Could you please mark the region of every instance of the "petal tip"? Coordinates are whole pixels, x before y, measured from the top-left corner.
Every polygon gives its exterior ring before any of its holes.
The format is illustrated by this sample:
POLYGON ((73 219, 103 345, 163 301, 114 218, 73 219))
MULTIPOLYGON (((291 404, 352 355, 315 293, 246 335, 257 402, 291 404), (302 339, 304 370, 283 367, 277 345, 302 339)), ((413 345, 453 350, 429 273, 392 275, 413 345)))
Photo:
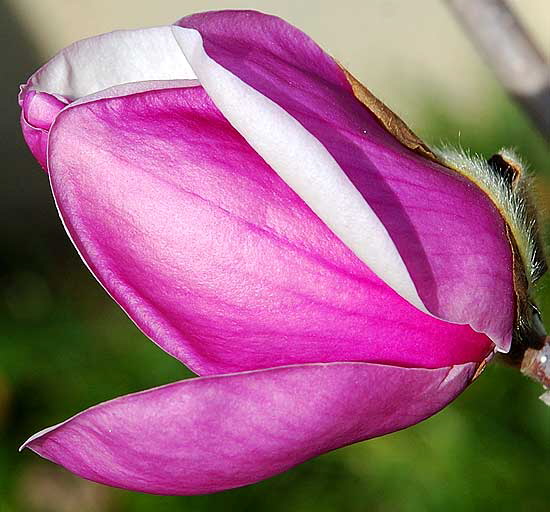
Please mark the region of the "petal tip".
POLYGON ((18 452, 22 452, 26 448, 28 448, 36 452, 36 451, 31 445, 34 441, 40 438, 46 434, 54 430, 63 425, 66 421, 61 423, 45 428, 36 433, 31 436, 19 447, 18 452))

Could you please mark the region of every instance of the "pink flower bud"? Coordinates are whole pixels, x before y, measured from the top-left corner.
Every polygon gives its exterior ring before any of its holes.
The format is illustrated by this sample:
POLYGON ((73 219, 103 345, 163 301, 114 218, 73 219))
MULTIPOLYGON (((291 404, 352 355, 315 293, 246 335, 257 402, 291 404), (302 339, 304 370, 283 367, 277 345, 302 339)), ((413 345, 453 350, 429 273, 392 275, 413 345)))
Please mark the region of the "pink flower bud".
POLYGON ((58 54, 21 88, 23 132, 32 152, 48 172, 59 213, 74 244, 95 277, 146 335, 202 377, 115 399, 85 411, 32 437, 25 446, 83 477, 114 486, 160 494, 198 494, 241 486, 272 476, 322 452, 410 426, 440 410, 467 386, 481 363, 496 349, 509 350, 516 312, 512 249, 503 216, 486 192, 466 176, 408 145, 383 124, 380 114, 360 101, 346 72, 303 33, 279 19, 248 10, 194 14, 172 26, 110 33, 75 43, 58 54))

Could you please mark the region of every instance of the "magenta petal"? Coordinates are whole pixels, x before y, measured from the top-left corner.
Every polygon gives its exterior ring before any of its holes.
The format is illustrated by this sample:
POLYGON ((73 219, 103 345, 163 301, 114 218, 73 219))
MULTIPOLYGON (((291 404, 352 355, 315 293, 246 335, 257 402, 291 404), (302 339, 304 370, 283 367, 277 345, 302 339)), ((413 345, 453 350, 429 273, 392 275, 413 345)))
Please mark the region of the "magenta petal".
POLYGON ((47 170, 47 148, 49 129, 59 111, 67 105, 51 94, 32 90, 30 91, 23 91, 20 97, 20 104, 22 109, 21 116, 21 125, 24 138, 32 153, 44 170, 47 170))
POLYGON ((25 119, 31 126, 45 130, 48 130, 55 119, 60 110, 68 104, 60 100, 51 94, 31 90, 23 94, 22 99, 22 109, 25 119))
POLYGON ((286 470, 312 457, 348 444, 385 434, 414 424, 435 413, 461 392, 470 380, 476 365, 472 364, 431 370, 393 367, 361 363, 334 363, 283 367, 237 374, 192 379, 116 399, 86 410, 63 423, 33 436, 25 445, 40 455, 61 465, 82 477, 108 485, 157 494, 197 494, 214 492, 253 483, 286 470))
POLYGON ((372 361, 404 366, 437 367, 482 360, 492 348, 491 340, 467 326, 451 324, 429 316, 412 306, 373 274, 265 163, 223 117, 200 86, 156 91, 92 102, 68 108, 58 116, 50 137, 50 175, 55 198, 70 236, 95 275, 144 332, 167 351, 201 374, 223 373, 299 363, 342 361, 372 361))
POLYGON ((387 228, 409 271, 423 302, 433 314, 450 321, 468 324, 491 337, 503 350, 508 348, 511 338, 515 304, 512 273, 512 256, 503 221, 495 206, 480 189, 459 174, 409 152, 384 130, 372 114, 355 98, 343 72, 332 58, 326 54, 306 35, 278 18, 251 11, 223 11, 198 14, 180 20, 177 25, 198 30, 203 38, 205 50, 211 58, 282 107, 323 143, 387 228))

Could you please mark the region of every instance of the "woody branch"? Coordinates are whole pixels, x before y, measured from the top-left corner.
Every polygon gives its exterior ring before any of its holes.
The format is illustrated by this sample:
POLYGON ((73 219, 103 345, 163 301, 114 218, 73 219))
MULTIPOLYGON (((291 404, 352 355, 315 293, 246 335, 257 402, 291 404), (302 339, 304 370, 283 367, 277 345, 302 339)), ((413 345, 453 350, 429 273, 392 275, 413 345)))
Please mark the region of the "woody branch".
POLYGON ((547 142, 550 142, 550 65, 513 12, 504 0, 447 0, 448 4, 502 85, 517 102, 547 142))

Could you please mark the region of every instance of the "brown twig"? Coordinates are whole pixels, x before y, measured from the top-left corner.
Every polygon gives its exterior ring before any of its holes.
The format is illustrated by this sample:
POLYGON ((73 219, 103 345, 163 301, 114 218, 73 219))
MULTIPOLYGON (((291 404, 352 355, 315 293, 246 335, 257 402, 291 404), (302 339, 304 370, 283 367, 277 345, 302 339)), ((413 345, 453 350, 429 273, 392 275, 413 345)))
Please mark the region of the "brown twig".
POLYGON ((550 67, 548 62, 536 46, 509 6, 502 0, 447 0, 449 5, 507 92, 517 101, 547 142, 550 141, 550 67))

